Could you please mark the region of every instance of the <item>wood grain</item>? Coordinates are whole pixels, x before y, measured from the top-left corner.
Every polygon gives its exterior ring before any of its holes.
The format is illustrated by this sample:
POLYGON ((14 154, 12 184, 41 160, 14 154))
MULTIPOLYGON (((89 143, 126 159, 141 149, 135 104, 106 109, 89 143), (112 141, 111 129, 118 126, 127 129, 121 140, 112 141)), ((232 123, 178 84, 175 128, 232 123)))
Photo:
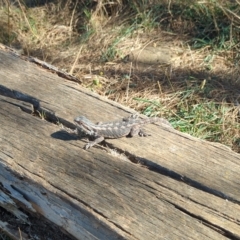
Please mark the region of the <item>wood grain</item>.
POLYGON ((240 201, 239 184, 240 156, 222 145, 206 142, 174 130, 165 129, 160 126, 151 124, 145 128, 152 136, 145 138, 127 138, 107 140, 111 153, 100 147, 93 147, 88 151, 82 150, 86 140, 80 140, 62 131, 60 126, 30 114, 32 106, 28 101, 22 101, 16 97, 22 94, 35 99, 40 105, 40 109, 46 109, 55 114, 57 118, 71 122, 75 116, 84 115, 94 121, 107 121, 128 115, 132 110, 91 93, 74 82, 67 81, 50 72, 5 51, 0 51, 0 162, 2 191, 7 192, 11 199, 18 200, 26 210, 35 214, 39 214, 58 225, 77 239, 234 239, 240 239, 240 201), (4 88, 15 91, 11 97, 3 96, 4 88), (118 154, 113 154, 113 149, 124 152, 127 160, 123 160, 118 154), (135 164, 129 160, 134 160, 141 163, 135 164))

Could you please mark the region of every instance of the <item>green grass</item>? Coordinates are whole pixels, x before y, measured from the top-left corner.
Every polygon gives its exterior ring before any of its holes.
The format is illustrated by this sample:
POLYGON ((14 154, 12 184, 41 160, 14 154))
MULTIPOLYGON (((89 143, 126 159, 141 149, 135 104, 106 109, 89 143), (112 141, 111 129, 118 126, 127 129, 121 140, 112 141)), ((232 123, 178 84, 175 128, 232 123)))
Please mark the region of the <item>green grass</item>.
POLYGON ((240 122, 239 124, 236 108, 233 104, 229 104, 222 102, 219 103, 215 101, 206 98, 199 95, 206 96, 211 92, 211 88, 203 83, 198 87, 193 87, 182 91, 178 91, 175 93, 173 98, 176 102, 174 109, 165 108, 167 107, 158 100, 143 99, 139 98, 134 98, 134 100, 145 104, 145 106, 142 110, 142 113, 147 116, 164 116, 168 119, 175 129, 179 130, 182 132, 188 133, 193 136, 213 142, 220 142, 230 146, 239 144, 240 122))

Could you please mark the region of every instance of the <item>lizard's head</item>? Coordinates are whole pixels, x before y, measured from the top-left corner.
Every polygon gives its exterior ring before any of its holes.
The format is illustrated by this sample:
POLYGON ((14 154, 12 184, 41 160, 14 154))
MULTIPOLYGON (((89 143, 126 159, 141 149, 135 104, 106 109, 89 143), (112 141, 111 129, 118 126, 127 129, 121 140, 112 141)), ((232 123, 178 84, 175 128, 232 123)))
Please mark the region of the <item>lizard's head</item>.
POLYGON ((79 123, 86 122, 90 122, 86 117, 82 116, 79 116, 75 118, 74 121, 74 122, 79 123))
POLYGON ((85 117, 83 116, 78 116, 80 117, 76 117, 74 120, 75 123, 78 128, 81 128, 79 129, 87 133, 88 134, 92 135, 93 133, 93 127, 92 129, 93 123, 85 117))

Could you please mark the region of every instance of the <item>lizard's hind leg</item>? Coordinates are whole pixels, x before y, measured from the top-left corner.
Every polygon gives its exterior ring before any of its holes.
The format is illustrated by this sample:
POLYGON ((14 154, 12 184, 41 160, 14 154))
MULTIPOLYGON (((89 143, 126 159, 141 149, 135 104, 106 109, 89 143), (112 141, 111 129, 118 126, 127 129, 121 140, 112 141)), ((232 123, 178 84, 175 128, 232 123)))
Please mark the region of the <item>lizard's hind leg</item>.
POLYGON ((148 134, 143 130, 136 126, 132 127, 132 128, 130 132, 129 136, 131 136, 131 137, 139 135, 141 137, 151 136, 149 135, 151 134, 148 134))

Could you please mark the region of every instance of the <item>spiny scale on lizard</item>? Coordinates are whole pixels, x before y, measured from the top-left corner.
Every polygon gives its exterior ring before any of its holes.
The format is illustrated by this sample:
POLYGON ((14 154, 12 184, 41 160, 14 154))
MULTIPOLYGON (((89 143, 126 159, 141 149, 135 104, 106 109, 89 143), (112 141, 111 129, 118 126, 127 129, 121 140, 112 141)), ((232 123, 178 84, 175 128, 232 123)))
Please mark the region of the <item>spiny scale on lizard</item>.
POLYGON ((160 118, 155 117, 151 118, 141 119, 136 115, 130 115, 129 117, 125 118, 115 121, 102 123, 100 122, 95 124, 90 121, 90 120, 83 116, 77 117, 74 120, 74 121, 76 125, 79 130, 84 132, 89 135, 94 137, 96 139, 93 141, 88 143, 85 147, 85 149, 89 148, 97 143, 101 142, 102 141, 106 138, 119 138, 125 136, 131 136, 131 137, 136 135, 143 136, 148 136, 140 127, 143 125, 151 123, 157 123, 157 122, 168 127, 172 127, 170 123, 167 120, 160 118))

